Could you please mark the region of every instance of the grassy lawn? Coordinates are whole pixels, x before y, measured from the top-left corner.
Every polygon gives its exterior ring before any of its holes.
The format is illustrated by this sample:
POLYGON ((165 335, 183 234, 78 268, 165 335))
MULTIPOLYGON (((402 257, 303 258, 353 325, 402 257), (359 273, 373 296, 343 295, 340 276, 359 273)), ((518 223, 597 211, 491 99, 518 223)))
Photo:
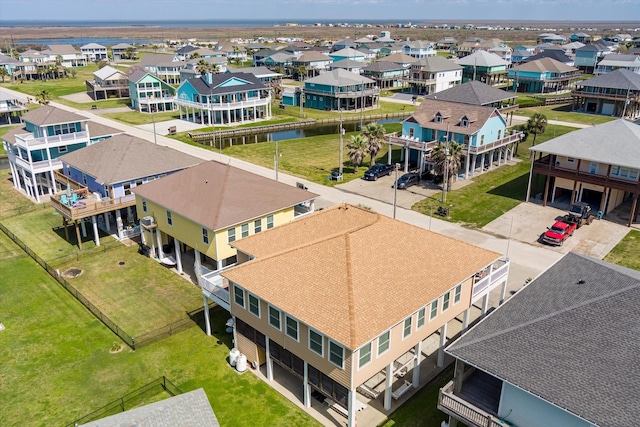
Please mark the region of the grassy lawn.
POLYGON ((439 389, 453 378, 453 365, 444 370, 444 371, 430 383, 424 387, 404 404, 390 415, 387 421, 380 424, 380 427, 390 427, 395 426, 410 427, 433 426, 440 426, 442 421, 448 420, 448 416, 437 409, 437 404, 439 389))
POLYGON ((45 205, 37 205, 14 189, 11 180, 11 174, 9 170, 0 171, 0 222, 11 217, 38 210, 43 210, 49 207, 45 205))
POLYGON ((76 72, 76 77, 71 77, 49 80, 31 80, 22 82, 12 82, 8 81, 0 86, 9 89, 21 92, 34 97, 40 92, 44 90, 48 91, 54 99, 61 96, 86 91, 85 80, 92 80, 94 72, 98 70, 96 64, 91 64, 83 67, 73 67, 76 72))
POLYGON ((547 120, 556 120, 582 124, 601 124, 617 119, 611 117, 599 115, 580 113, 571 111, 571 106, 563 105, 556 105, 554 106, 547 106, 523 108, 519 109, 515 114, 521 116, 531 117, 536 113, 540 113, 546 116, 547 120))
MULTIPOLYGON (((164 374, 184 392, 203 387, 221 425, 244 426, 268 425, 291 426, 314 426, 319 424, 249 372, 239 375, 226 364, 232 337, 223 331, 228 314, 214 309, 212 318, 214 337, 207 337, 201 329, 196 327, 135 351, 125 348, 121 352, 113 354, 109 350, 120 340, 0 232, 0 270, 4 275, 0 283, 1 319, 7 329, 0 333, 0 399, 3 403, 0 413, 0 425, 66 425, 164 374)), ((138 302, 138 307, 147 304, 147 300, 138 302)))
MULTIPOLYGON (((450 209, 450 221, 462 223, 467 226, 481 228, 493 220, 524 201, 530 168, 529 153, 528 149, 531 145, 533 137, 529 136, 528 140, 520 145, 518 153, 522 161, 514 165, 506 165, 472 179, 472 183, 458 190, 453 191, 447 194, 447 204, 450 209)), ((422 200, 411 208, 428 216, 440 205, 440 195, 422 200)), ((549 125, 545 133, 537 136, 536 145, 552 138, 574 130, 574 128, 553 125, 549 125)))
POLYGON ((155 119, 156 124, 163 121, 176 119, 180 119, 180 115, 178 111, 174 111, 154 113, 153 116, 148 113, 142 113, 131 110, 131 111, 101 114, 101 116, 132 125, 152 124, 155 119))
MULTIPOLYGON (((419 104, 415 105, 410 105, 391 102, 380 101, 380 108, 365 110, 363 113, 364 116, 394 113, 409 112, 413 112, 419 104)), ((333 119, 339 117, 339 113, 335 111, 326 111, 307 108, 303 109, 304 118, 309 119, 333 119)), ((274 104, 273 111, 274 116, 288 115, 295 117, 300 118, 300 107, 287 106, 285 110, 278 109, 278 105, 274 104)), ((349 117, 350 118, 360 118, 360 110, 352 110, 350 111, 343 111, 343 118, 349 117)))
MULTIPOLYGON (((279 151, 281 155, 279 162, 279 171, 306 179, 313 182, 330 185, 335 185, 335 181, 326 181, 327 175, 338 169, 339 157, 339 135, 322 135, 320 136, 279 141, 279 151)), ((265 143, 241 145, 225 148, 223 153, 264 167, 273 168, 273 161, 275 150, 275 143, 265 143)), ((368 157, 357 173, 353 173, 353 168, 349 162, 346 148, 343 152, 344 166, 344 182, 362 177, 368 163, 368 157)), ((400 130, 401 123, 385 124, 386 132, 394 132, 400 130)), ((382 162, 386 163, 387 148, 384 144, 377 158, 382 162)), ((357 132, 345 133, 344 140, 345 145, 351 135, 359 134, 357 132)))
POLYGON ((619 244, 614 247, 604 259, 606 261, 621 265, 630 268, 637 270, 640 270, 640 231, 636 230, 631 230, 619 244))

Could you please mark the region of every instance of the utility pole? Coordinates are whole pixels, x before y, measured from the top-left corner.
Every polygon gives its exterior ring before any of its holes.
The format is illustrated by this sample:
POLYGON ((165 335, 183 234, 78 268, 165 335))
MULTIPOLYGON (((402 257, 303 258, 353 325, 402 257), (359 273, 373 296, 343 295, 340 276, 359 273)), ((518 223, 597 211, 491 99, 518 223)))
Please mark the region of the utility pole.
POLYGON ((397 163, 394 164, 395 176, 394 190, 393 201, 393 219, 396 219, 396 211, 397 191, 398 171, 400 165, 397 163))
POLYGON ((449 145, 449 124, 447 124, 446 144, 445 151, 444 169, 443 186, 442 184, 443 191, 442 200, 443 204, 446 203, 446 194, 448 190, 448 167, 449 145))
POLYGON ((340 127, 339 131, 340 135, 339 159, 339 179, 342 179, 343 173, 343 137, 345 133, 345 129, 343 128, 342 115, 342 110, 341 108, 339 109, 340 115, 340 127))
POLYGON ((275 180, 278 181, 278 159, 279 155, 278 144, 278 140, 276 140, 275 143, 275 149, 274 162, 275 176, 275 180))

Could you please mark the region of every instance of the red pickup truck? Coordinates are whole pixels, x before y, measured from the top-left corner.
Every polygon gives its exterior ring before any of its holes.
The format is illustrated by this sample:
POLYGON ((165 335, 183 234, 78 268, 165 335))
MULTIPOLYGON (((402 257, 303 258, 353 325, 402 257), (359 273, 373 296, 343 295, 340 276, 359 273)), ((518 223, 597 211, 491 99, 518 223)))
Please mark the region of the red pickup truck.
POLYGON ((554 245, 562 245, 567 238, 573 234, 577 227, 577 223, 569 223, 562 221, 556 221, 552 227, 548 228, 542 237, 542 241, 549 244, 554 245))

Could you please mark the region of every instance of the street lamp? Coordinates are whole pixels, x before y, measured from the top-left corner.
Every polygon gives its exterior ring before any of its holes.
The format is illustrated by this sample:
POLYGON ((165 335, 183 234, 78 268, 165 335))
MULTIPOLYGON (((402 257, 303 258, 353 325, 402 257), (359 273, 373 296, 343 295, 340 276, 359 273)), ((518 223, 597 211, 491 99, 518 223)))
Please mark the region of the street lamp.
POLYGON ((275 173, 275 180, 278 181, 278 161, 279 157, 278 140, 276 140, 275 143, 274 165, 275 173))
POLYGON ((393 219, 396 219, 396 210, 397 192, 398 172, 400 166, 399 162, 394 164, 395 176, 394 190, 393 203, 393 219))
POLYGON ((158 145, 157 144, 156 127, 156 126, 153 106, 155 98, 154 94, 150 95, 151 103, 148 104, 150 112, 151 112, 153 126, 154 144, 158 145))
POLYGON ((442 199, 443 205, 446 201, 446 194, 448 190, 448 167, 449 145, 449 127, 447 124, 446 144, 445 149, 444 170, 444 174, 442 188, 443 193, 442 199))
POLYGON ((340 136, 339 159, 339 176, 341 180, 343 173, 343 137, 345 133, 345 129, 343 128, 342 115, 342 110, 341 108, 339 109, 340 115, 340 126, 339 130, 340 136))

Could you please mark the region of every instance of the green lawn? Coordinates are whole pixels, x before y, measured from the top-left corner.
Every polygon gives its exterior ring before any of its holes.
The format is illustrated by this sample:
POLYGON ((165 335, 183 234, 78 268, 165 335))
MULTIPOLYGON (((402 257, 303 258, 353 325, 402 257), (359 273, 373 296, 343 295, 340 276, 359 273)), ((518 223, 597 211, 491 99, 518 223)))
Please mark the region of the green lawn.
POLYGON ((636 230, 631 230, 620 243, 614 247, 604 259, 606 261, 621 265, 630 268, 637 270, 640 270, 640 231, 636 230))
MULTIPOLYGON (((472 183, 460 189, 448 193, 446 204, 450 210, 450 221, 462 223, 467 226, 481 228, 523 201, 525 197, 530 167, 529 150, 533 137, 529 136, 528 140, 520 145, 518 153, 522 161, 514 165, 504 165, 490 172, 482 174, 472 179, 472 183)), ((432 214, 440 204, 441 195, 439 194, 433 197, 427 198, 415 204, 412 209, 427 215, 432 214)), ((545 133, 538 136, 536 140, 536 145, 552 138, 574 130, 574 128, 552 125, 548 125, 545 133)))
POLYGON ((8 80, 3 84, 0 83, 0 88, 2 87, 21 92, 34 97, 40 92, 44 90, 48 91, 51 95, 53 99, 58 98, 61 96, 86 91, 85 80, 93 80, 93 73, 98 70, 97 65, 92 64, 82 67, 73 67, 76 72, 76 76, 49 80, 31 80, 22 82, 12 82, 8 80))
POLYGON ((156 124, 163 121, 176 119, 180 119, 180 115, 178 111, 173 111, 154 113, 153 115, 148 113, 142 113, 132 110, 131 111, 101 114, 101 116, 125 123, 133 126, 145 124, 151 124, 155 120, 156 124))
MULTIPOLYGON (((281 426, 314 426, 319 424, 249 372, 239 375, 226 364, 232 337, 223 331, 228 314, 217 310, 212 313, 214 337, 207 337, 201 329, 196 327, 135 351, 125 348, 120 353, 110 354, 110 348, 120 340, 0 232, 0 268, 4 278, 0 282, 1 320, 6 327, 0 334, 0 398, 2 405, 0 425, 38 426, 43 425, 66 425, 129 392, 163 375, 184 391, 203 387, 222 426, 276 425, 281 426)), ((149 301, 137 301, 137 306, 142 306, 149 301)))
POLYGON ((601 124, 617 119, 611 117, 599 115, 580 113, 571 111, 571 106, 563 105, 556 105, 552 106, 546 106, 522 108, 513 113, 516 115, 530 117, 537 113, 541 113, 549 120, 556 120, 582 124, 601 124))
MULTIPOLYGON (((412 112, 416 109, 419 103, 415 105, 410 105, 391 102, 380 101, 380 108, 371 109, 363 111, 363 116, 372 115, 407 112, 407 113, 412 112)), ((309 108, 303 108, 303 118, 310 119, 332 119, 340 117, 338 111, 326 111, 309 108)), ((300 115, 300 107, 288 106, 283 110, 278 108, 278 105, 274 104, 272 111, 273 111, 274 116, 289 115, 293 117, 301 118, 300 115)), ((343 111, 343 118, 349 117, 350 118, 354 117, 359 118, 361 113, 360 110, 352 110, 350 111, 343 111)))
POLYGON ((18 215, 28 212, 45 208, 44 206, 35 204, 26 197, 17 192, 13 187, 11 180, 11 174, 9 170, 0 171, 0 221, 18 215))
MULTIPOLYGON (((335 181, 327 182, 326 178, 332 171, 338 169, 339 157, 339 135, 322 135, 320 136, 280 141, 278 150, 281 155, 279 159, 279 171, 306 179, 313 182, 331 185, 335 185, 335 181)), ((241 145, 225 148, 223 153, 256 164, 270 168, 274 167, 275 142, 241 145)), ((365 163, 355 174, 349 161, 346 148, 343 152, 344 167, 344 181, 360 178, 366 169, 369 159, 365 158, 365 163)), ((401 123, 385 124, 386 132, 394 132, 400 130, 401 123)), ((382 162, 386 163, 387 148, 384 144, 377 158, 382 162)), ((346 144, 350 136, 359 132, 345 133, 343 142, 346 144)))

